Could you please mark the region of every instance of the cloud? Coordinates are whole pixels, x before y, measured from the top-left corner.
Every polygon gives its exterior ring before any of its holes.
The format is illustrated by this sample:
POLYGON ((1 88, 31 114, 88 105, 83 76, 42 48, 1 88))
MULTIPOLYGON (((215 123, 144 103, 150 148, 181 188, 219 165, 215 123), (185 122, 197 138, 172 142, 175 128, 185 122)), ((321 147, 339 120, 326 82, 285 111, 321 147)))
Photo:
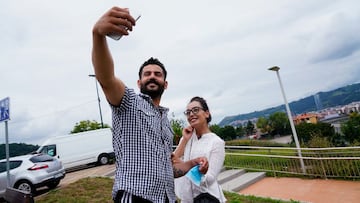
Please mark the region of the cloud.
POLYGON ((329 16, 323 20, 317 29, 317 33, 315 29, 313 34, 310 38, 308 49, 311 56, 309 61, 316 63, 328 60, 336 60, 347 57, 353 54, 360 49, 360 36, 356 33, 360 33, 360 26, 357 25, 360 19, 359 15, 354 16, 350 16, 345 13, 336 13, 329 16))
MULTIPOLYGON (((72 1, 66 0, 59 2, 32 0, 15 0, 0 2, 2 24, 0 31, 2 33, 0 55, 0 98, 11 97, 11 120, 9 124, 10 142, 23 142, 39 144, 49 136, 68 133, 81 120, 100 120, 94 79, 87 75, 93 73, 91 58, 92 27, 101 15, 114 5, 123 6, 142 15, 130 35, 118 41, 107 40, 116 65, 115 73, 128 86, 138 91, 136 83, 138 69, 143 62, 151 56, 158 57, 165 65, 168 70, 169 87, 165 92, 162 99, 162 105, 170 108, 171 116, 185 120, 183 112, 189 99, 194 96, 202 96, 208 101, 213 117, 213 123, 219 123, 224 117, 259 110, 284 103, 275 74, 267 70, 270 66, 279 65, 285 90, 289 101, 296 100, 319 91, 325 91, 359 81, 360 69, 358 26, 360 6, 356 0, 335 1, 317 0, 292 1, 288 0, 266 1, 237 1, 233 0, 222 2, 213 0, 185 1, 172 2, 168 1, 83 1, 72 1)), ((111 125, 111 111, 101 90, 99 90, 104 122, 111 125)), ((4 135, 0 130, 0 138, 4 135)))

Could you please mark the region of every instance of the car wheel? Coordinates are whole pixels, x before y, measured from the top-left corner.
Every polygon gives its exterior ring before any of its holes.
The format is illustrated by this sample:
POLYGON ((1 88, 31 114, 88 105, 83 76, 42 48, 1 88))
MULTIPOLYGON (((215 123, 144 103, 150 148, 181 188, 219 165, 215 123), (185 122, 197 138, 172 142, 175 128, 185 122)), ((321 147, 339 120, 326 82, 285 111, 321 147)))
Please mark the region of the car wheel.
POLYGON ((109 158, 108 154, 101 154, 98 159, 98 163, 101 165, 105 165, 109 163, 109 158))
POLYGON ((34 188, 33 184, 26 180, 22 180, 18 182, 15 187, 17 189, 28 192, 33 194, 35 191, 35 186, 34 188))
POLYGON ((49 189, 53 189, 57 187, 59 185, 60 181, 61 180, 56 180, 48 184, 47 185, 47 186, 49 189))

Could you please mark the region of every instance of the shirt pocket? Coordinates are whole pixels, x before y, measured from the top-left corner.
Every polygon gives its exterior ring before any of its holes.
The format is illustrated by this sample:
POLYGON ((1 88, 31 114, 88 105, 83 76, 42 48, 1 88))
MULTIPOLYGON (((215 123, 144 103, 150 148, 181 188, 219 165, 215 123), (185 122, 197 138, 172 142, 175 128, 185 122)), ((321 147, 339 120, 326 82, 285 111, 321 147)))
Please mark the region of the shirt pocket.
POLYGON ((138 108, 138 117, 136 122, 138 122, 137 125, 139 128, 140 132, 140 136, 142 140, 142 144, 144 144, 144 149, 149 150, 153 150, 158 151, 161 147, 162 143, 161 136, 161 125, 160 120, 155 112, 142 108, 138 108))

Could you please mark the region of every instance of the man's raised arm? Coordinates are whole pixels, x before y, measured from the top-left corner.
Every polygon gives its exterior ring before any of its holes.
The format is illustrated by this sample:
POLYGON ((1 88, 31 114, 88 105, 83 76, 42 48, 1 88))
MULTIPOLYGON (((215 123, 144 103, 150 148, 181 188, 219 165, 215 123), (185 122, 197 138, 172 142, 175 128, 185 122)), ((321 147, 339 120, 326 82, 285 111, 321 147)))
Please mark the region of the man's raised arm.
POLYGON ((128 9, 114 7, 106 12, 96 23, 93 28, 93 37, 92 60, 96 77, 99 82, 108 101, 113 105, 117 106, 120 104, 125 91, 125 86, 122 81, 115 77, 114 70, 114 64, 112 56, 108 46, 106 36, 112 33, 118 33, 124 35, 129 35, 128 30, 132 31, 132 26, 134 26, 135 22, 134 18, 130 16, 128 9))

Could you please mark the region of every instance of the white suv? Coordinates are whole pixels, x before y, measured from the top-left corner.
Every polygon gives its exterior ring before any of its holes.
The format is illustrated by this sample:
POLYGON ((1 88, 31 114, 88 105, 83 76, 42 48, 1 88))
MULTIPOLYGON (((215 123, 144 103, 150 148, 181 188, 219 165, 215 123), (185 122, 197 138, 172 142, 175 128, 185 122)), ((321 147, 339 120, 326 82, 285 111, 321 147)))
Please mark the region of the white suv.
MULTIPOLYGON (((29 192, 33 194, 36 192, 36 189, 41 187, 46 186, 51 189, 55 188, 65 176, 65 170, 60 160, 51 156, 43 154, 28 154, 30 155, 25 155, 13 157, 9 159, 10 171, 10 187, 29 192)), ((2 159, 0 162, 0 198, 4 197, 7 186, 7 174, 6 159, 2 159)))

